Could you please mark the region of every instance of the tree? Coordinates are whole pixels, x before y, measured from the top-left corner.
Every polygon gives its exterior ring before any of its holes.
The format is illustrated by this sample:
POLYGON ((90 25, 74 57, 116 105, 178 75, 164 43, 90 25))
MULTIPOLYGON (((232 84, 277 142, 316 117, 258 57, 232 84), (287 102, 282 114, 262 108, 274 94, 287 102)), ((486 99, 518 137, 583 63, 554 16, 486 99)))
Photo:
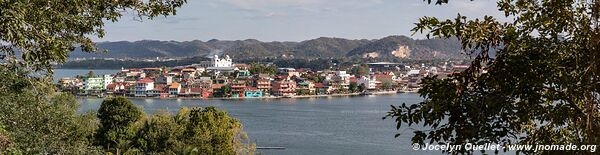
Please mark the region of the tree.
POLYGON ((367 90, 366 85, 363 83, 359 85, 358 88, 359 92, 363 92, 367 90))
POLYGON ((97 77, 97 76, 94 71, 91 71, 91 70, 87 73, 86 77, 89 78, 93 78, 97 77))
MULTIPOLYGON (((0 96, 2 96, 2 100, 0 100, 0 126, 5 131, 0 131, 0 135, 4 135, 10 143, 8 152, 19 152, 25 154, 94 154, 100 151, 91 144, 96 121, 87 114, 82 115, 77 113, 77 108, 79 105, 76 99, 71 94, 57 93, 53 90, 56 88, 42 78, 30 81, 29 72, 18 68, 5 67, 0 67, 0 96)), ((0 154, 9 154, 1 150, 0 154)))
POLYGON ((303 89, 299 89, 298 91, 297 89, 297 94, 300 95, 310 95, 310 91, 308 90, 303 89))
POLYGON ((90 36, 103 37, 105 33, 103 27, 106 21, 114 22, 118 21, 123 14, 130 12, 136 15, 136 19, 141 20, 145 18, 150 19, 163 15, 175 15, 176 9, 184 4, 187 0, 147 0, 149 1, 135 0, 105 1, 73 0, 68 1, 58 0, 49 0, 45 1, 0 1, 0 8, 2 14, 0 18, 0 55, 5 55, 7 60, 13 65, 30 67, 36 71, 45 70, 52 74, 52 63, 64 63, 68 57, 68 53, 74 50, 78 45, 83 51, 92 52, 96 51, 95 45, 90 36), (20 55, 21 59, 16 57, 20 55))
POLYGON ((251 73, 252 74, 265 74, 274 75, 276 72, 276 66, 271 65, 267 65, 255 63, 251 63, 249 69, 249 70, 251 73))
POLYGON ((353 67, 351 70, 351 73, 355 75, 361 76, 365 76, 369 75, 370 71, 370 70, 367 64, 361 64, 361 65, 353 67))
MULTIPOLYGON (((495 143, 503 145, 512 144, 600 144, 599 98, 600 88, 600 35, 599 18, 600 1, 550 1, 500 0, 497 7, 512 21, 502 22, 490 16, 472 20, 459 14, 455 19, 442 20, 432 17, 422 17, 412 31, 417 32, 426 32, 428 36, 445 38, 454 37, 458 38, 466 54, 473 57, 470 67, 459 74, 445 79, 427 77, 423 79, 422 88, 418 93, 426 99, 421 103, 410 105, 393 106, 387 117, 395 118, 398 129, 403 125, 421 124, 430 128, 414 131, 413 142, 421 144, 428 143, 442 143, 457 144, 472 143, 476 144, 495 143)), ((435 3, 442 4, 448 0, 439 0, 435 3)), ((560 153, 574 153, 585 154, 585 152, 567 152, 560 153)), ((462 149, 462 153, 471 152, 462 149)), ((526 153, 533 153, 529 151, 522 151, 526 153)))
POLYGON ((222 86, 220 90, 224 98, 225 97, 230 97, 232 91, 231 89, 231 85, 229 84, 225 84, 227 85, 222 86))
POLYGON ((116 154, 120 154, 122 150, 126 150, 128 145, 130 145, 135 135, 136 131, 135 123, 142 119, 143 112, 130 101, 125 98, 121 97, 105 99, 102 103, 98 111, 97 117, 99 118, 100 122, 100 127, 97 132, 97 141, 99 145, 103 146, 106 150, 110 151, 114 150, 116 154))
POLYGON ((387 90, 389 90, 393 88, 393 84, 390 82, 386 82, 382 83, 382 89, 387 90))
POLYGON ((190 149, 195 149, 204 154, 246 154, 243 152, 237 152, 242 150, 249 151, 245 148, 238 148, 241 146, 241 140, 238 139, 242 133, 242 127, 239 121, 233 118, 229 117, 227 113, 219 110, 214 107, 207 107, 205 108, 194 108, 189 111, 189 113, 184 111, 181 115, 179 113, 177 117, 185 119, 178 122, 186 123, 182 126, 185 126, 184 137, 186 137, 184 141, 186 145, 188 145, 190 149))
POLYGON ((184 149, 183 142, 179 139, 185 139, 182 135, 184 130, 183 126, 182 126, 175 121, 175 117, 172 117, 171 114, 166 111, 160 111, 156 114, 155 114, 145 122, 143 126, 138 132, 136 136, 135 146, 141 150, 146 153, 155 154, 160 153, 175 154, 184 149))
POLYGON ((359 92, 359 87, 357 83, 355 82, 351 82, 349 86, 349 90, 353 93, 357 92, 358 90, 359 92))

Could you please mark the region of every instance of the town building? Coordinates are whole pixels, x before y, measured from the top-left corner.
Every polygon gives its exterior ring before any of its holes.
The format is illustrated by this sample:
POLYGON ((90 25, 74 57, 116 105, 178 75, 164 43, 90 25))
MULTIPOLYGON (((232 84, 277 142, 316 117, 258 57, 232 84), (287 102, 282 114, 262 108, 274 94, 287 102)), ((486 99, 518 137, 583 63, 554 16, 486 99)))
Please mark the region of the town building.
POLYGON ((244 97, 248 98, 259 97, 263 97, 263 91, 260 90, 255 87, 246 87, 245 92, 245 93, 244 97))
POLYGON ((87 92, 96 91, 100 91, 105 88, 104 85, 104 78, 102 77, 87 77, 89 78, 84 78, 83 81, 84 84, 83 85, 85 91, 87 92))
POLYGON ((258 90, 264 93, 262 94, 264 95, 269 95, 270 93, 271 87, 271 83, 270 79, 261 79, 263 78, 256 80, 255 85, 258 90))
POLYGON ((163 84, 170 85, 173 83, 173 76, 165 75, 161 75, 159 76, 155 79, 155 83, 159 84, 163 84))
POLYGON ((246 87, 246 82, 242 80, 234 80, 230 85, 232 96, 237 97, 243 97, 244 93, 245 95, 246 87))
POLYGON ((134 96, 139 97, 143 97, 148 96, 147 91, 155 89, 154 88, 154 81, 150 79, 144 79, 136 81, 135 92, 134 96))
POLYGON ((364 85, 366 89, 372 90, 376 89, 376 79, 373 77, 372 77, 363 76, 358 79, 357 83, 360 87, 360 85, 364 85))
POLYGON ((170 95, 178 95, 181 90, 181 88, 182 88, 180 84, 176 82, 174 82, 170 84, 169 89, 169 91, 168 89, 170 95))
POLYGON ((306 80, 303 81, 297 84, 298 85, 297 90, 297 91, 299 95, 310 95, 315 94, 316 90, 315 85, 313 82, 306 80))
POLYGON ((295 81, 291 80, 277 80, 272 83, 272 94, 278 96, 295 96, 296 94, 296 89, 297 85, 295 81))

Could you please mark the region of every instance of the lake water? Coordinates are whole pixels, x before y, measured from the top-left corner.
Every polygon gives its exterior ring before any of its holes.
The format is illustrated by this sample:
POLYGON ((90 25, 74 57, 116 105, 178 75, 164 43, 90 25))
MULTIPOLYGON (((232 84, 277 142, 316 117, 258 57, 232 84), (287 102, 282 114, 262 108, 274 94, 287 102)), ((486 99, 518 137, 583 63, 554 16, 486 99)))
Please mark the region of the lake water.
POLYGON ((115 74, 121 70, 100 69, 55 69, 54 72, 53 76, 54 82, 58 82, 59 79, 63 77, 74 77, 77 75, 85 75, 90 71, 95 71, 93 72, 97 75, 110 74, 115 74))
MULTIPOLYGON (((285 147, 285 150, 257 150, 261 153, 269 155, 273 154, 277 155, 318 154, 322 155, 353 154, 359 155, 364 154, 382 155, 403 154, 440 154, 440 152, 413 151, 411 145, 410 138, 412 134, 411 130, 400 129, 404 134, 398 138, 393 137, 398 132, 395 128, 395 123, 392 119, 381 120, 390 109, 390 105, 398 105, 403 103, 412 104, 417 103, 422 100, 417 94, 408 93, 403 94, 372 96, 346 97, 337 97, 302 99, 255 99, 233 100, 217 100, 151 99, 132 99, 132 102, 141 107, 149 114, 161 109, 175 113, 182 107, 200 107, 213 106, 226 111, 231 115, 241 121, 250 139, 260 147, 285 147)), ((102 99, 98 98, 81 98, 81 111, 98 110, 102 99)), ((69 74, 69 70, 56 70, 63 75, 69 74)), ((72 74, 83 73, 88 73, 85 71, 78 70, 72 74)), ((98 70, 96 74, 103 74, 98 70)))

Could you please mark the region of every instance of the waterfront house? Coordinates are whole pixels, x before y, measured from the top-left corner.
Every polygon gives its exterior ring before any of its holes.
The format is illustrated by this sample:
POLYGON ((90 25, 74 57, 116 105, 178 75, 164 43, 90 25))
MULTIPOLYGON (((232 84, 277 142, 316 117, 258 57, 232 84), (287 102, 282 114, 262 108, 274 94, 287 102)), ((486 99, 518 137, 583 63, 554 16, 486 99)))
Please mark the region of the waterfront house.
POLYGON ((106 88, 108 85, 113 83, 113 76, 108 74, 106 75, 101 76, 103 77, 103 89, 107 89, 106 88))
POLYGON ((126 89, 125 85, 127 84, 123 83, 119 82, 121 83, 114 83, 107 85, 107 87, 106 92, 110 94, 122 94, 127 91, 124 89, 126 89))
POLYGON ((360 87, 360 85, 364 85, 366 89, 372 90, 376 89, 376 79, 373 77, 362 76, 358 79, 357 83, 360 87))
POLYGON ((394 81, 394 77, 392 75, 384 74, 374 74, 373 77, 374 77, 376 81, 380 81, 382 84, 385 83, 391 84, 395 83, 394 81))
POLYGON ((154 81, 151 79, 144 79, 136 81, 135 92, 134 96, 139 97, 143 97, 148 95, 147 92, 149 90, 153 90, 154 88, 154 81))
POLYGON ((201 88, 188 88, 189 92, 188 90, 187 95, 190 97, 202 97, 203 91, 203 89, 201 88))
POLYGON ((246 87, 246 82, 243 80, 234 80, 234 81, 230 83, 230 85, 231 91, 233 96, 237 96, 240 97, 244 95, 246 87))
POLYGON ((150 97, 159 96, 163 96, 167 94, 168 92, 167 88, 168 88, 166 84, 155 84, 153 89, 149 90, 146 91, 146 95, 150 97))
POLYGON ((327 87, 322 83, 315 83, 314 86, 315 90, 315 94, 319 95, 328 94, 327 87))
POLYGON ((89 78, 84 78, 83 86, 85 91, 88 94, 96 92, 95 93, 101 92, 105 87, 104 86, 104 78, 102 77, 87 77, 89 78))
POLYGON ((264 96, 265 95, 269 95, 271 93, 269 93, 271 89, 271 83, 270 79, 264 79, 263 78, 256 80, 255 83, 256 88, 262 92, 264 96))
POLYGON ((76 82, 76 78, 64 77, 59 80, 59 85, 62 87, 69 87, 75 85, 76 82))
POLYGON ((129 96, 135 96, 135 93, 137 92, 135 92, 137 84, 135 83, 129 85, 125 85, 125 88, 124 95, 129 96))
POLYGON ((315 86, 313 82, 308 80, 303 80, 296 85, 298 85, 297 90, 298 94, 301 95, 315 94, 316 88, 315 90, 315 86))
POLYGON ((272 88, 271 93, 272 91, 273 95, 280 96, 295 96, 296 94, 296 89, 297 85, 295 81, 291 80, 277 80, 272 83, 272 88))
POLYGON ((255 87, 246 87, 245 92, 245 93, 244 97, 248 98, 259 97, 263 97, 263 92, 255 87))
POLYGON ((343 89, 347 90, 349 89, 350 81, 350 77, 352 77, 351 75, 346 73, 346 71, 336 71, 332 79, 337 87, 339 89, 343 89))
POLYGON ((178 95, 181 90, 181 88, 182 88, 180 84, 176 82, 173 82, 169 87, 169 91, 168 91, 170 95, 176 95, 174 96, 178 95))

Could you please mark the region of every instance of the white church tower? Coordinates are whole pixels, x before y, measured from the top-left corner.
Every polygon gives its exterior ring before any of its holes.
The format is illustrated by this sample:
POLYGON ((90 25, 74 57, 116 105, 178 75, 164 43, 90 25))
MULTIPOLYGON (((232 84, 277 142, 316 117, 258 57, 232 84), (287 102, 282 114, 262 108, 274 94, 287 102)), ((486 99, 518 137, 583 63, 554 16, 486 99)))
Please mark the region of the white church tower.
POLYGON ((232 59, 228 56, 230 55, 225 55, 225 58, 219 59, 218 55, 214 55, 213 60, 213 67, 232 67, 233 65, 232 59))

